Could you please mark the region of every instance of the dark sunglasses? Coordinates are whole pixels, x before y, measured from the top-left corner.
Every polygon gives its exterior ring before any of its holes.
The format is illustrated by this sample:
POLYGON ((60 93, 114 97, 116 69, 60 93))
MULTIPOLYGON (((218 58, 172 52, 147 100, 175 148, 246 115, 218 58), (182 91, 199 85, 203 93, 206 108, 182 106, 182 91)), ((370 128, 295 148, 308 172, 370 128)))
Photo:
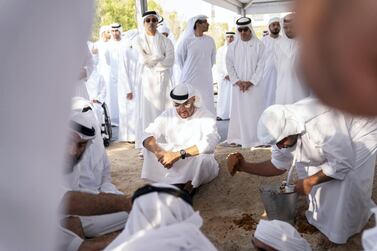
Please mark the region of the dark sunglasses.
POLYGON ((250 29, 248 27, 244 27, 242 28, 243 27, 237 29, 239 33, 240 32, 241 34, 242 30, 244 32, 248 32, 250 29))
POLYGON ((151 19, 148 18, 146 19, 145 20, 146 23, 151 23, 149 22, 155 23, 159 21, 155 18, 153 18, 151 19))

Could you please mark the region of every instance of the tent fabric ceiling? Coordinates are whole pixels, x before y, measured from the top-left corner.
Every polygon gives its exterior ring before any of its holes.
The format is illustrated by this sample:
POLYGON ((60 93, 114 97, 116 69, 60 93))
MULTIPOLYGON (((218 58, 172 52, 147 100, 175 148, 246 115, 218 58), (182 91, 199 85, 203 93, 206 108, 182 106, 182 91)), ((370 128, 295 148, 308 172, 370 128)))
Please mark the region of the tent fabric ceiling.
POLYGON ((261 14, 272 13, 289 12, 292 8, 293 0, 203 0, 214 5, 224 8, 242 15, 243 14, 261 14))

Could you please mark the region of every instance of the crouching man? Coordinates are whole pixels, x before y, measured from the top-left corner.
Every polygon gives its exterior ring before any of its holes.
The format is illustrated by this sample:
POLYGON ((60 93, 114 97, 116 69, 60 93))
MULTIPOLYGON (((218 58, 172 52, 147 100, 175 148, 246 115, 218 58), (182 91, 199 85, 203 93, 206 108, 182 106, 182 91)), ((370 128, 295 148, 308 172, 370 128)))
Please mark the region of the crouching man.
POLYGON ((143 138, 144 154, 144 160, 141 177, 149 181, 178 185, 189 193, 193 193, 195 188, 214 179, 218 174, 219 168, 214 156, 215 147, 220 138, 218 134, 214 115, 199 104, 200 98, 192 86, 188 84, 178 84, 170 93, 170 98, 172 99, 174 107, 166 110, 147 127, 143 138))

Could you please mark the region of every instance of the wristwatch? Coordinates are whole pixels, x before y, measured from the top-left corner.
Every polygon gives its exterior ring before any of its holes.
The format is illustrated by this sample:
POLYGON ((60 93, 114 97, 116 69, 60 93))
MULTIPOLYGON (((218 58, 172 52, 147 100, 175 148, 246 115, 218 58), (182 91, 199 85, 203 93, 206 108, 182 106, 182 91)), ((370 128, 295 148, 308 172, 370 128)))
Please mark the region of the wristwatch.
POLYGON ((182 149, 179 151, 181 159, 185 159, 186 157, 186 151, 183 149, 182 149))

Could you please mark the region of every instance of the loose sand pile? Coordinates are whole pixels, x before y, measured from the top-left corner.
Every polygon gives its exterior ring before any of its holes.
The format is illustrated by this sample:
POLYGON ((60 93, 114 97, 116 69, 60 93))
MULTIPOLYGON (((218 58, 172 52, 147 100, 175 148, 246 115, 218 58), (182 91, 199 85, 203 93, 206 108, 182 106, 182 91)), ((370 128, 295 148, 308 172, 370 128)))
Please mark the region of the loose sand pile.
MULTIPOLYGON (((254 232, 257 224, 264 214, 264 208, 259 193, 259 188, 261 184, 280 182, 284 177, 262 178, 242 173, 237 173, 233 178, 228 174, 226 168, 226 157, 228 153, 235 151, 240 151, 248 161, 257 162, 269 159, 271 155, 270 150, 266 149, 260 149, 252 151, 245 149, 224 147, 218 146, 215 153, 216 158, 220 166, 219 176, 209 184, 202 186, 194 198, 194 208, 199 211, 204 220, 202 230, 219 250, 229 251, 244 250, 254 250, 249 240, 250 234, 254 232)), ((112 173, 113 181, 119 189, 130 196, 138 187, 146 183, 140 179, 142 160, 137 159, 137 151, 132 144, 122 143, 113 143, 107 150, 112 166, 112 173)), ((361 245, 360 234, 354 236, 344 245, 335 246, 328 243, 323 235, 313 227, 308 224, 304 216, 305 204, 305 200, 302 198, 299 203, 299 211, 296 221, 296 227, 306 240, 308 240, 314 250, 362 250, 361 245)), ((374 202, 377 201, 377 191, 376 174, 375 176, 373 195, 374 202)), ((370 220, 366 228, 374 226, 374 220, 370 220)))

